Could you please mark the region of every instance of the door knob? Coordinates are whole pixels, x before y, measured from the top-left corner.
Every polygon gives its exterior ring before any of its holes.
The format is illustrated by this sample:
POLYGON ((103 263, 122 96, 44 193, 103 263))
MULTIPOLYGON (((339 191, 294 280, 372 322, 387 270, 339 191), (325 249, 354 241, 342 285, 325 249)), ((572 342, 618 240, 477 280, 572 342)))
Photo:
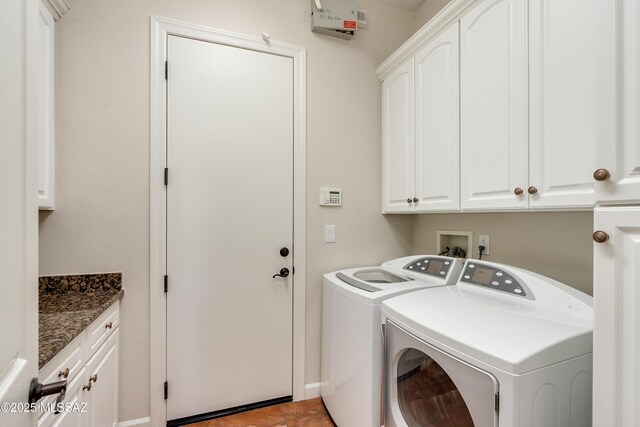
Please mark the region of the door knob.
POLYGON ((31 381, 29 389, 29 394, 28 399, 30 404, 35 403, 43 397, 56 394, 60 394, 59 395, 55 403, 60 403, 64 398, 66 394, 67 385, 67 381, 65 380, 60 381, 47 384, 43 384, 38 382, 38 378, 34 377, 31 381))
POLYGON ((283 277, 283 278, 288 276, 289 274, 289 269, 287 268, 282 268, 278 274, 273 275, 273 278, 279 277, 283 277))
POLYGON ((412 203, 412 199, 411 198, 407 198, 407 203, 410 203, 408 204, 412 203))
POLYGON ((282 257, 285 257, 289 255, 289 249, 286 247, 284 247, 280 249, 280 252, 279 252, 282 257))
POLYGON ((538 191, 536 187, 530 186, 527 191, 528 191, 528 193, 532 195, 537 193, 538 191))
POLYGON ((522 188, 518 187, 517 186, 514 190, 514 194, 518 196, 523 194, 523 192, 522 188))
POLYGON ((413 200, 414 203, 416 203, 420 200, 416 197, 414 197, 413 200))

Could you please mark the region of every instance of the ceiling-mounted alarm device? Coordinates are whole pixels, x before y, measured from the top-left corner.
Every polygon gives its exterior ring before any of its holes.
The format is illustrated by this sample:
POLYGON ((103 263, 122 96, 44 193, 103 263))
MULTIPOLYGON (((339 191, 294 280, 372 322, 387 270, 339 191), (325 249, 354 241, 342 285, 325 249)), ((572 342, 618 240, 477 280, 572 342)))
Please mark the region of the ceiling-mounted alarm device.
POLYGON ((348 40, 352 38, 357 28, 357 7, 356 0, 311 0, 312 16, 312 31, 316 33, 337 37, 348 40))

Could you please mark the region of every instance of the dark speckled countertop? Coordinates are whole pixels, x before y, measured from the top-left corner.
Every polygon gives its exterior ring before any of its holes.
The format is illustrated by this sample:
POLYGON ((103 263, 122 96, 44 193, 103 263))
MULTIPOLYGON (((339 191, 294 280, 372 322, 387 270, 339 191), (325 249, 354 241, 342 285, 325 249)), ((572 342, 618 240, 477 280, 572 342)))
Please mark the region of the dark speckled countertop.
POLYGON ((39 290, 39 368, 41 368, 82 332, 109 307, 124 295, 121 273, 95 274, 40 277, 39 290))

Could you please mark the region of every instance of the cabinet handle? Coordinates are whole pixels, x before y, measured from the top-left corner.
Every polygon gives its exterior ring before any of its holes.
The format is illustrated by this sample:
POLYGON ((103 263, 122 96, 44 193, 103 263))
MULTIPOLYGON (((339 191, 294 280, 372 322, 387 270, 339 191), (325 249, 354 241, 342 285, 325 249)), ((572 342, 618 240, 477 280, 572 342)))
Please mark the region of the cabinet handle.
POLYGON ((412 199, 411 198, 407 198, 407 203, 410 203, 408 204, 412 203, 412 199))
POLYGON ((607 233, 603 231, 597 231, 593 233, 593 240, 598 243, 603 243, 607 241, 608 241, 609 237, 608 233, 607 233))
POLYGON ((97 382, 98 378, 97 374, 95 374, 89 378, 89 382, 95 382, 93 383, 97 382))
POLYGON ((112 329, 113 324, 111 323, 113 322, 107 322, 109 323, 105 324, 105 328, 110 329, 112 329))
POLYGON ((531 195, 536 194, 538 191, 536 187, 530 186, 527 191, 531 195))
POLYGON ((519 187, 516 187, 514 190, 514 194, 518 196, 522 195, 523 193, 523 189, 519 187))
POLYGON ((90 391, 92 386, 91 382, 90 381, 87 385, 83 385, 82 390, 90 391))
POLYGON ((63 371, 59 371, 58 375, 59 379, 61 377, 68 378, 69 372, 69 368, 65 368, 63 371))
POLYGON ((414 203, 416 203, 420 200, 416 197, 414 197, 413 200, 414 203))
POLYGON ((600 181, 605 181, 609 179, 610 178, 610 174, 608 170, 604 169, 598 169, 594 172, 593 176, 595 180, 600 181))

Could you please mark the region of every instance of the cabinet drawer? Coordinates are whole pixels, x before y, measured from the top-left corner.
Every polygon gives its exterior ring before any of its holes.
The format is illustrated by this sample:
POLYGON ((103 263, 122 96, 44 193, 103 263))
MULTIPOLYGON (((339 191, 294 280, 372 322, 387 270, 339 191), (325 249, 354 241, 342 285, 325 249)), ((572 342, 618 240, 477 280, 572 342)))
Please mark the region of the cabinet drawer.
MULTIPOLYGON (((77 424, 65 422, 67 418, 73 418, 75 419, 83 413, 74 414, 73 412, 56 414, 53 412, 41 412, 38 421, 38 427, 61 426, 69 426, 77 424)), ((72 380, 68 382, 66 396, 62 403, 67 404, 72 403, 76 403, 80 404, 79 396, 81 396, 81 388, 84 383, 83 381, 86 376, 86 369, 83 365, 72 380)), ((58 396, 49 396, 37 402, 38 404, 53 405, 57 397, 58 396)))
POLYGON ((89 326, 88 333, 88 357, 89 359, 108 338, 111 334, 119 325, 119 302, 116 302, 108 309, 95 321, 89 326))
POLYGON ((58 354, 42 368, 39 374, 40 383, 46 384, 59 381, 66 379, 70 384, 83 367, 88 359, 85 348, 85 334, 83 333, 77 337, 58 354))

